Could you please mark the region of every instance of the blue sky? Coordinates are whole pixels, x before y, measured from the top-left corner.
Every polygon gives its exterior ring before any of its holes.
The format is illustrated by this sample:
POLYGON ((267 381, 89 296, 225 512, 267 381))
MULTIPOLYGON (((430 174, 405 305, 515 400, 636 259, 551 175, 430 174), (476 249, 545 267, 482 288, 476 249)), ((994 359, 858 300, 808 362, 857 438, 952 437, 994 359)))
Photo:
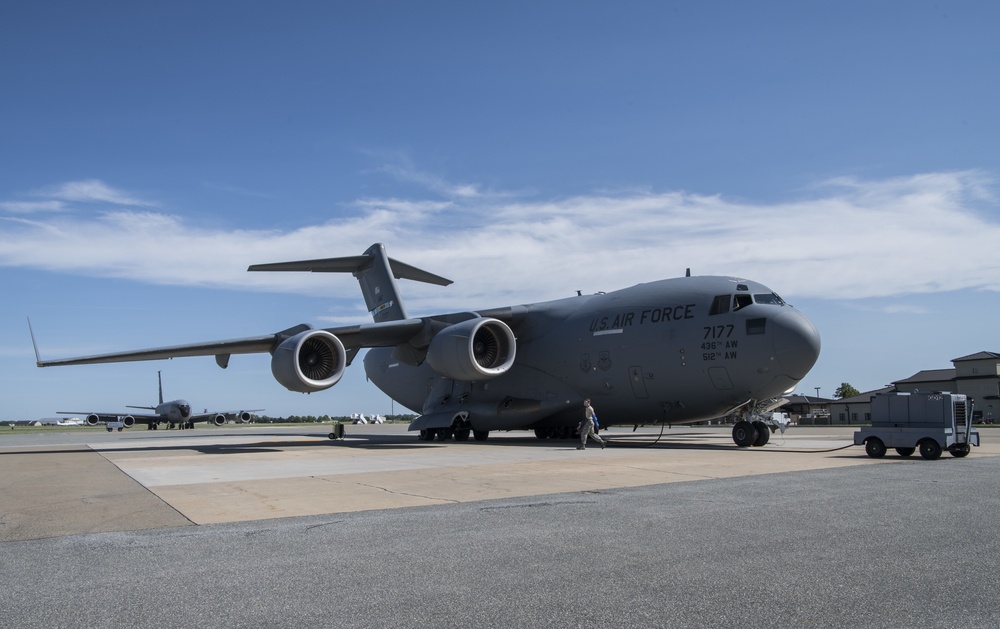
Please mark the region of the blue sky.
POLYGON ((37 370, 25 321, 30 315, 44 357, 51 358, 271 333, 302 322, 323 326, 368 320, 356 282, 349 276, 245 273, 248 264, 359 254, 375 241, 385 243, 390 256, 455 280, 448 288, 401 282, 411 316, 524 303, 617 288, 684 273, 736 275, 764 282, 811 318, 823 336, 823 355, 798 392, 829 397, 842 381, 866 391, 981 350, 1000 351, 996 322, 1000 290, 999 99, 1000 5, 990 2, 376 2, 42 3, 13 0, 0 7, 0 395, 0 419, 51 417, 58 411, 116 410, 156 401, 156 370, 163 370, 165 395, 189 399, 197 409, 266 408, 273 415, 403 411, 366 381, 359 362, 334 389, 307 396, 288 392, 272 379, 267 355, 235 356, 225 372, 207 358, 37 370))

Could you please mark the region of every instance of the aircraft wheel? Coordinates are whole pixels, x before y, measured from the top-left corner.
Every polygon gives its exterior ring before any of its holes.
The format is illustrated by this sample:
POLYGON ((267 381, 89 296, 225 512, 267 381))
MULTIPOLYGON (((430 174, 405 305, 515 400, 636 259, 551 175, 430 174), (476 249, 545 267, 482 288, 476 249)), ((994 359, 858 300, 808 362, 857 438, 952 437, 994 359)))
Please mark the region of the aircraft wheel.
POLYGON ((473 430, 473 434, 474 440, 482 442, 487 440, 489 435, 489 431, 481 431, 473 430))
POLYGON ((447 429, 439 429, 437 432, 437 439, 440 441, 446 441, 450 439, 453 435, 453 430, 449 428, 447 429))
POLYGON ((471 433, 471 429, 459 429, 454 432, 454 439, 457 441, 467 441, 469 438, 471 433))
POLYGON ((927 460, 935 460, 939 459, 942 453, 942 447, 933 439, 925 438, 918 444, 921 457, 927 460))
POLYGON ((755 428, 749 421, 739 421, 734 426, 732 435, 733 439, 737 446, 742 447, 749 447, 753 445, 757 437, 755 428))
POLYGON ((909 457, 914 453, 916 449, 912 447, 898 447, 894 450, 902 457, 909 457))
POLYGON ((546 439, 549 435, 547 429, 541 428, 537 428, 533 430, 536 438, 541 439, 546 439))
POLYGON ((872 458, 882 458, 886 453, 886 447, 882 440, 876 437, 870 437, 865 442, 865 449, 867 454, 872 458))
POLYGON ((768 443, 770 435, 767 425, 760 421, 756 421, 752 423, 757 432, 757 436, 752 445, 755 447, 762 447, 768 443))
POLYGON ((958 445, 953 447, 950 451, 953 457, 961 458, 966 456, 970 453, 971 449, 967 443, 962 445, 958 445))

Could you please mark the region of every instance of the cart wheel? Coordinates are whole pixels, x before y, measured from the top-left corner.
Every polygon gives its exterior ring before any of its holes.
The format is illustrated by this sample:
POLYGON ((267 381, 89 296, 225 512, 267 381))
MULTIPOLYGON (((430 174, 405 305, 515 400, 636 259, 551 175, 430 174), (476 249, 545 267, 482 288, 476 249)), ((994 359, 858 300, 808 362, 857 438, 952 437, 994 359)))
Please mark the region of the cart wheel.
POLYGON ((909 457, 914 453, 916 449, 912 447, 899 447, 895 449, 898 454, 903 457, 909 457))
POLYGON ((886 447, 882 440, 876 437, 871 437, 865 441, 865 449, 867 454, 872 458, 882 458, 886 453, 886 447))
POLYGON ((929 438, 925 438, 918 443, 921 457, 927 460, 934 460, 939 459, 942 453, 942 447, 934 440, 929 438))
POLYGON ((967 456, 971 450, 969 444, 955 445, 950 451, 953 456, 959 458, 967 456))

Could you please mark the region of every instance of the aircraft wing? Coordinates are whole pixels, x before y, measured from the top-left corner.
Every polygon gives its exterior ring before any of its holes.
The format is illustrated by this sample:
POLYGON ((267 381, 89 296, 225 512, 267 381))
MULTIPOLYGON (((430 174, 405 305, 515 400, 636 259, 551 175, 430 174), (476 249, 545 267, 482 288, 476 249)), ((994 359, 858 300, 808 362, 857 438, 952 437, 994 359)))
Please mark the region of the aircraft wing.
POLYGON ((162 416, 154 414, 136 414, 125 412, 96 412, 92 411, 80 412, 63 412, 61 411, 56 414, 92 416, 97 416, 99 422, 117 421, 126 416, 131 417, 136 420, 142 422, 163 420, 162 416))
MULTIPOLYGON (((157 360, 179 357, 206 356, 215 356, 217 364, 223 368, 227 367, 231 354, 271 353, 284 341, 300 333, 314 329, 309 324, 299 325, 270 335, 119 352, 61 359, 41 360, 32 330, 31 335, 35 350, 37 367, 42 367, 157 360)), ((348 366, 359 349, 367 347, 384 347, 403 343, 429 328, 431 321, 422 319, 408 319, 406 320, 363 324, 324 329, 339 338, 346 348, 348 366)))
POLYGON ((219 415, 225 416, 227 420, 239 419, 240 414, 245 413, 251 413, 260 412, 266 409, 241 409, 243 410, 227 411, 222 411, 191 414, 190 421, 207 421, 212 419, 219 415))

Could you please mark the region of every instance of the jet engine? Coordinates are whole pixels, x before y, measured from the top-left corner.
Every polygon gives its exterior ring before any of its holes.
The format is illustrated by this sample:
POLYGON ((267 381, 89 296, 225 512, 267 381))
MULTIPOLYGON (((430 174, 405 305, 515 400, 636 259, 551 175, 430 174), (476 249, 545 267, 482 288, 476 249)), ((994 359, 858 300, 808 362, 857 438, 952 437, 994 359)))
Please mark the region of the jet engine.
POLYGON ((253 414, 248 411, 240 411, 237 415, 237 419, 242 423, 249 423, 253 418, 253 414))
POLYGON ((100 416, 93 414, 89 414, 86 418, 87 425, 91 426, 95 426, 99 424, 100 420, 100 416))
POLYGON ((212 419, 213 423, 217 426, 221 426, 225 425, 226 421, 226 416, 220 413, 215 415, 212 419))
POLYGON ((489 318, 474 318, 448 327, 439 332, 432 340, 428 349, 426 359, 435 372, 450 379, 462 381, 475 381, 489 379, 505 373, 514 364, 516 343, 513 332, 506 324, 498 320, 489 318))
POLYGON ((340 339, 325 330, 307 330, 285 340, 273 351, 271 364, 272 372, 276 380, 290 391, 308 393, 324 390, 333 386, 342 378, 347 362, 345 349, 340 339))
POLYGON ((134 426, 135 420, 132 416, 126 415, 121 418, 122 423, 125 428, 130 428, 134 426))

